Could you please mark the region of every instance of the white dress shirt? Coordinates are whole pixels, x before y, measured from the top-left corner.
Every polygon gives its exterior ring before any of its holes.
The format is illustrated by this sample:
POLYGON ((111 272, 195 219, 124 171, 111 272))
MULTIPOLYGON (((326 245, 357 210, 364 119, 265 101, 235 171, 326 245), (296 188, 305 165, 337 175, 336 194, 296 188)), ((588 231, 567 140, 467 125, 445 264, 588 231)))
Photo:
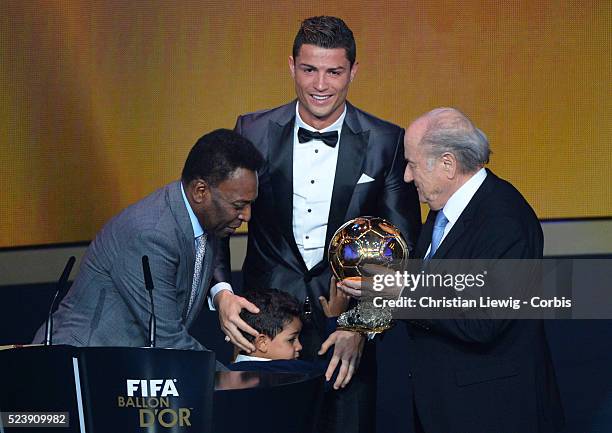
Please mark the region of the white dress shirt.
POLYGON ((299 115, 299 101, 296 105, 296 118, 293 137, 293 219, 292 224, 294 237, 298 248, 308 269, 312 268, 324 258, 325 241, 339 148, 341 131, 346 113, 346 105, 340 117, 331 125, 321 130, 317 130, 304 122, 299 115), (312 131, 323 132, 338 131, 338 142, 335 147, 331 147, 319 140, 312 140, 308 142, 300 143, 298 139, 298 131, 300 127, 312 131))
POLYGON ((271 359, 264 358, 251 356, 240 354, 239 353, 234 361, 234 363, 245 361, 271 361, 271 359))
MULTIPOLYGON (((477 172, 452 195, 451 196, 445 205, 442 210, 448 221, 438 248, 439 249, 445 238, 459 218, 462 213, 476 192, 485 180, 487 173, 485 168, 482 168, 477 172)), ((431 242, 425 256, 426 258, 431 248, 431 242)))

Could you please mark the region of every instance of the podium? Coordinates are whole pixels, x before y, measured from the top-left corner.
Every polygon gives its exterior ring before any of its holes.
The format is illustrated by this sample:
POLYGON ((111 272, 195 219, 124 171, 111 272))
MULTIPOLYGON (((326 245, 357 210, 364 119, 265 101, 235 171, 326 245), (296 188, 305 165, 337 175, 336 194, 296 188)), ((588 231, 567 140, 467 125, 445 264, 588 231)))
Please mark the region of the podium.
POLYGON ((234 372, 215 373, 215 357, 213 352, 179 350, 118 347, 76 347, 59 345, 55 346, 35 346, 0 350, 0 412, 4 413, 0 433, 21 432, 43 432, 46 428, 63 427, 52 431, 88 433, 132 432, 263 433, 313 433, 323 398, 323 377, 292 373, 234 372), (21 414, 25 412, 39 414, 38 418, 30 417, 39 423, 13 428, 5 420, 8 413, 21 414), (53 423, 42 423, 42 415, 51 413, 57 415, 53 423), (262 414, 266 414, 266 423, 262 422, 262 414), (60 425, 61 415, 66 422, 60 425))
POLYGON ((2 422, 4 431, 27 431, 23 426, 10 429, 6 413, 39 412, 39 417, 13 417, 12 421, 31 427, 31 431, 41 431, 40 427, 65 427, 58 431, 84 433, 193 431, 210 433, 212 421, 212 400, 214 383, 215 357, 213 352, 166 349, 111 347, 34 346, 0 351, 0 371, 3 391, 0 395, 0 411, 5 413, 2 422), (58 414, 50 423, 41 423, 49 413, 58 414))
POLYGON ((323 401, 324 379, 322 375, 313 376, 296 373, 246 372, 233 371, 229 372, 217 372, 214 396, 213 431, 219 433, 314 433, 323 401))

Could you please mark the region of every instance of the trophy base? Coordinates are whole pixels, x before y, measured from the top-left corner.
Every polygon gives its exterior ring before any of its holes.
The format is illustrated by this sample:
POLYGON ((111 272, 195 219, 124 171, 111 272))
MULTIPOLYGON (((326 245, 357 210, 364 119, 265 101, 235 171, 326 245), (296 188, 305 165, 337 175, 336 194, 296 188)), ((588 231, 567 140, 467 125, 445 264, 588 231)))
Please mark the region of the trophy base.
POLYGON ((384 332, 394 326, 394 323, 384 326, 373 328, 362 327, 358 326, 350 327, 337 326, 337 330, 343 330, 361 333, 369 336, 371 334, 375 335, 384 332))
POLYGON ((393 320, 390 310, 385 308, 376 308, 370 302, 362 301, 356 307, 341 314, 338 318, 337 325, 337 329, 342 330, 346 330, 366 334, 371 339, 377 334, 381 333, 389 329, 393 326, 393 320))

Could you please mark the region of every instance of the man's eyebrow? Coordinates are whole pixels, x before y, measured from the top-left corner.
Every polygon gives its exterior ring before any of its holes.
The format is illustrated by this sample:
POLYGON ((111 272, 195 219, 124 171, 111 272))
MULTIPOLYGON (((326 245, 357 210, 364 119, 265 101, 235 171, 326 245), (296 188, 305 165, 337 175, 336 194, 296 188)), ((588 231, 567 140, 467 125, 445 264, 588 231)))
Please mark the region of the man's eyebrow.
MULTIPOLYGON (((340 65, 332 67, 325 69, 328 71, 346 70, 346 68, 344 66, 340 65)), ((301 63, 297 66, 302 67, 309 68, 318 70, 319 68, 316 66, 309 64, 305 63, 301 63)))

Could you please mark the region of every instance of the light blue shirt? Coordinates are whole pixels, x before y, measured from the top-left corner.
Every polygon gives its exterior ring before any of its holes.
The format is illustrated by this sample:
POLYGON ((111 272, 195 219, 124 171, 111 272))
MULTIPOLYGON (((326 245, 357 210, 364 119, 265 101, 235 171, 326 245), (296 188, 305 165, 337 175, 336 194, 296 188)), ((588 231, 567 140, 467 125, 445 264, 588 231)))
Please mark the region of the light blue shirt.
MULTIPOLYGON (((194 234, 194 247, 196 243, 196 239, 204 234, 205 232, 195 214, 192 209, 190 204, 185 194, 183 186, 182 181, 180 182, 182 197, 183 199, 190 218, 191 223, 194 234)), ((215 311, 214 303, 213 302, 214 298, 220 291, 224 290, 228 290, 233 293, 233 291, 230 284, 226 282, 221 282, 214 285, 210 290, 208 294, 208 304, 211 311, 215 311)))

